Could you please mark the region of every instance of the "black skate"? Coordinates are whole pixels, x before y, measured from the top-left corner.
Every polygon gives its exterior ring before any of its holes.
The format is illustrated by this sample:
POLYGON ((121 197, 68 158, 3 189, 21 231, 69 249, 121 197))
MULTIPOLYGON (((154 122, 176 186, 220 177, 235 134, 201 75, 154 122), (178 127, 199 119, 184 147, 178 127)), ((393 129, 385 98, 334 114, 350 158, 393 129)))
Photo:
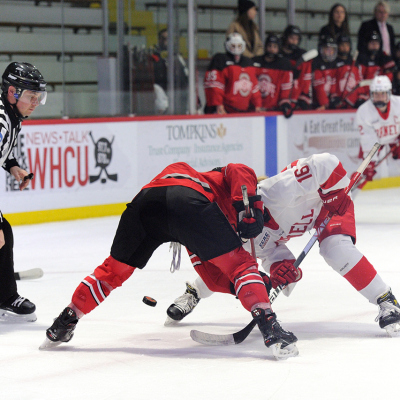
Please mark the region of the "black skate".
POLYGON ((51 327, 46 330, 46 339, 43 343, 38 349, 44 349, 51 348, 70 341, 74 334, 74 330, 78 321, 77 315, 74 310, 67 306, 62 312, 54 321, 51 327))
POLYGON ((375 320, 379 323, 380 328, 385 329, 389 336, 393 337, 400 335, 400 309, 399 304, 394 295, 392 293, 390 288, 389 291, 385 293, 377 298, 377 303, 379 307, 379 313, 375 320))
POLYGON ((166 326, 174 325, 180 321, 193 311, 194 308, 196 307, 200 300, 198 296, 196 288, 188 282, 186 282, 186 290, 184 294, 176 299, 173 304, 171 304, 167 311, 168 316, 164 324, 166 326))
POLYGON ((252 311, 252 315, 256 322, 264 338, 264 342, 267 347, 272 349, 273 355, 277 360, 281 360, 297 356, 299 353, 295 343, 297 340, 296 336, 291 332, 284 330, 280 325, 276 318, 276 313, 265 313, 265 309, 257 308, 252 311))
POLYGON ((0 321, 5 321, 16 322, 23 321, 34 322, 37 318, 34 312, 35 312, 36 306, 26 298, 22 297, 17 293, 4 302, 0 306, 0 321))

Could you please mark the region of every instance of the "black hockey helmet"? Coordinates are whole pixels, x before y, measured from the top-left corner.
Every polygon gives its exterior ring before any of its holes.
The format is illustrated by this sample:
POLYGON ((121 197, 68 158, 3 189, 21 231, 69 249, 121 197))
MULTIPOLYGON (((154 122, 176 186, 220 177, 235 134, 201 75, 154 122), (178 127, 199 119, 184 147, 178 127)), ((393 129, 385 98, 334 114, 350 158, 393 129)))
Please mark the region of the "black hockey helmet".
POLYGON ((302 37, 301 31, 299 27, 294 25, 288 25, 283 32, 282 37, 282 43, 285 44, 287 40, 290 35, 297 35, 299 38, 299 43, 297 44, 300 44, 302 37))
POLYGON ((334 38, 330 36, 326 36, 324 35, 319 38, 319 52, 322 58, 325 62, 331 62, 335 60, 337 56, 337 44, 334 38))
POLYGON ((18 101, 24 90, 28 90, 34 92, 42 92, 40 103, 44 105, 46 98, 46 85, 47 83, 40 72, 36 67, 29 63, 13 62, 7 66, 2 76, 1 90, 6 93, 11 85, 16 88, 16 92, 15 97, 18 101))
POLYGON ((382 47, 382 41, 380 33, 376 31, 373 31, 367 38, 367 53, 371 55, 372 56, 374 56, 379 53, 382 47), (379 43, 379 48, 370 48, 369 46, 371 42, 372 42, 375 41, 379 43))
POLYGON ((276 34, 272 33, 268 35, 265 41, 264 47, 264 51, 265 51, 264 55, 271 58, 276 58, 277 54, 279 53, 280 45, 280 40, 278 36, 276 34), (272 53, 274 52, 267 51, 267 47, 269 43, 274 43, 278 46, 278 50, 277 53, 272 53))
POLYGON ((371 41, 379 41, 377 42, 382 43, 382 41, 380 33, 376 31, 374 31, 370 33, 367 38, 367 43, 371 41))

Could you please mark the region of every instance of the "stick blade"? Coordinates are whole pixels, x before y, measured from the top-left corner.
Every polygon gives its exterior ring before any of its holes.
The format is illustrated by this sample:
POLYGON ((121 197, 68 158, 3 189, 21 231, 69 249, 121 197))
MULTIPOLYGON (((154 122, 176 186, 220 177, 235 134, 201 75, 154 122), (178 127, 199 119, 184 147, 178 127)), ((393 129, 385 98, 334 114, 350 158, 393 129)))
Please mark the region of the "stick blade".
POLYGON ((44 274, 42 269, 40 268, 35 268, 27 270, 13 273, 16 280, 34 279, 38 279, 42 277, 43 275, 44 274))
POLYGON ((220 335, 214 334, 210 334, 196 330, 191 330, 190 333, 192 340, 205 345, 219 346, 226 345, 231 345, 235 344, 235 340, 234 339, 233 334, 220 335))
POLYGON ((312 49, 308 51, 301 56, 303 61, 306 62, 315 58, 318 56, 318 50, 314 49, 312 49))

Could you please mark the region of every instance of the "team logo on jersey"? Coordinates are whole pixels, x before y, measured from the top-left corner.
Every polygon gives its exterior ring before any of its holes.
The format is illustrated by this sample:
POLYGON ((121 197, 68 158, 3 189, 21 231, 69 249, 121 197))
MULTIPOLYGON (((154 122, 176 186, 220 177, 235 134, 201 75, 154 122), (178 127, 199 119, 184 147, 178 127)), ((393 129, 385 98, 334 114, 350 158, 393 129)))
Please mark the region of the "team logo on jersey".
POLYGON ((250 94, 253 86, 253 84, 251 81, 250 77, 247 72, 242 72, 239 76, 239 80, 235 82, 234 81, 233 90, 233 94, 235 95, 239 92, 241 96, 246 97, 250 94))
POLYGON ((347 91, 351 91, 357 84, 355 76, 355 74, 349 71, 347 71, 344 76, 339 82, 339 85, 341 93, 342 93, 346 90, 347 91))
POLYGON ((261 241, 260 242, 259 246, 261 249, 265 249, 264 248, 267 244, 270 238, 270 235, 266 232, 263 237, 261 241))
POLYGON ((324 78, 326 79, 324 85, 324 90, 327 95, 329 95, 331 88, 335 83, 335 78, 332 78, 332 77, 328 75, 324 78))
POLYGON ((258 78, 260 90, 260 92, 263 98, 264 97, 270 96, 274 99, 276 91, 276 86, 272 81, 271 77, 269 75, 265 74, 261 74, 258 78))
MULTIPOLYGON (((112 145, 114 138, 112 138, 111 142, 105 138, 100 138, 96 143, 93 137, 91 132, 88 133, 95 147, 95 157, 96 163, 95 168, 100 167, 100 171, 98 175, 90 175, 89 177, 90 183, 96 182, 100 177, 103 171, 104 171, 107 178, 114 181, 117 181, 118 175, 116 174, 109 174, 106 169, 111 162, 112 156, 112 145)), ((106 183, 107 179, 103 177, 101 180, 101 183, 106 183)))

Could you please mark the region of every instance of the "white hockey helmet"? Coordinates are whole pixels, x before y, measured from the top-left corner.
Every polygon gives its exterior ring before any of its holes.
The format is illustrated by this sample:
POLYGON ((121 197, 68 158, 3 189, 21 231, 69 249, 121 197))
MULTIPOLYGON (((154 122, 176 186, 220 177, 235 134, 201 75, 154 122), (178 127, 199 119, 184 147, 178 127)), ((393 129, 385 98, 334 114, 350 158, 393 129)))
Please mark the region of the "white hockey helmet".
POLYGON ((235 55, 241 55, 245 51, 246 45, 246 44, 241 34, 235 32, 230 34, 229 34, 226 39, 225 46, 227 51, 232 54, 235 55))
POLYGON ((374 78, 370 86, 370 96, 371 100, 376 107, 382 107, 386 106, 389 102, 392 88, 392 84, 388 76, 384 75, 379 75, 374 78), (381 95, 380 94, 378 99, 376 93, 382 93, 386 94, 386 97, 381 95))

